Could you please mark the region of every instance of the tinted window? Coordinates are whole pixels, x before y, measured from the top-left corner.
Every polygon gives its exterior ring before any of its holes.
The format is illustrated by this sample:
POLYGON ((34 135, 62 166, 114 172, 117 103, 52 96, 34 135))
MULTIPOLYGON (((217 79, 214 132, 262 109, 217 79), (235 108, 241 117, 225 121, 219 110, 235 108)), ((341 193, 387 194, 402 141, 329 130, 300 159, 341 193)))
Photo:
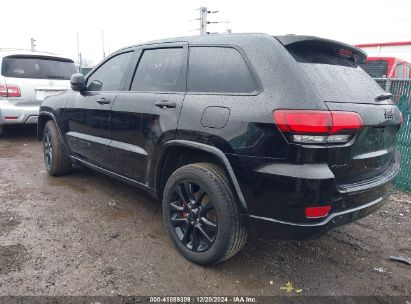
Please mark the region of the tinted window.
POLYGON ((190 47, 190 54, 188 76, 188 91, 195 92, 235 93, 249 93, 257 91, 257 86, 248 67, 240 53, 235 48, 213 47, 190 47))
POLYGON ((185 70, 184 57, 184 52, 183 48, 167 48, 163 49, 157 49, 144 51, 141 58, 135 73, 131 87, 131 91, 143 91, 166 92, 178 92, 184 91, 184 74, 185 70))
POLYGON ((87 89, 90 91, 116 91, 120 90, 120 85, 125 72, 127 71, 129 61, 133 52, 128 52, 116 56, 110 59, 106 62, 100 67, 88 78, 87 83, 87 89))
POLYGON ((368 61, 363 62, 365 63, 360 64, 361 68, 365 70, 371 77, 376 78, 383 78, 387 77, 388 62, 384 60, 372 60, 368 61))
POLYGON ((396 73, 396 78, 404 78, 404 65, 402 64, 398 64, 396 67, 395 72, 396 70, 395 75, 396 73))
POLYGON ((77 71, 73 61, 69 60, 54 58, 27 56, 12 56, 3 58, 2 71, 2 75, 6 77, 41 79, 61 79, 66 80, 70 79, 70 76, 77 71))
POLYGON ((300 43, 292 44, 286 47, 289 52, 294 58, 296 61, 304 63, 320 64, 324 64, 342 66, 357 68, 354 58, 354 54, 351 52, 346 50, 347 54, 352 54, 350 55, 343 55, 339 54, 340 49, 325 45, 314 42, 306 42, 300 43))

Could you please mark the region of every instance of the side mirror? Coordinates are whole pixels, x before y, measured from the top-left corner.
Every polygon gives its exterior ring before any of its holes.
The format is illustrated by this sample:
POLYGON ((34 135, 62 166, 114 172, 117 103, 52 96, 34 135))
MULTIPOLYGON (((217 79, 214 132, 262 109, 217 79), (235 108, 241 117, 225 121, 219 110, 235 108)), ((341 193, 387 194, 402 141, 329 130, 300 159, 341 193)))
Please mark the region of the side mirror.
POLYGON ((71 87, 73 91, 79 91, 79 92, 85 89, 86 87, 86 81, 84 76, 80 73, 76 73, 71 76, 70 81, 71 87))

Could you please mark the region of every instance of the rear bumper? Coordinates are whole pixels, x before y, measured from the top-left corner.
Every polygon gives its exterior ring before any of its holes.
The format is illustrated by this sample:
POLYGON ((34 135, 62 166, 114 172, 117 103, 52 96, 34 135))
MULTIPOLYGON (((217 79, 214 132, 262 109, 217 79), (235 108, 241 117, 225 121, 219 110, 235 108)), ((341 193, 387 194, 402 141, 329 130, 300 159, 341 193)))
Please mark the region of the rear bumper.
POLYGON ((341 187, 337 184, 333 174, 326 164, 306 164, 302 165, 278 163, 269 163, 265 160, 259 161, 255 158, 242 157, 230 155, 230 160, 247 204, 250 223, 261 232, 267 233, 274 232, 273 236, 287 239, 294 238, 310 238, 319 236, 333 227, 352 222, 373 212, 384 204, 392 191, 393 181, 399 171, 399 155, 396 151, 394 162, 390 169, 382 175, 368 182, 366 181, 348 186, 341 187), (319 207, 322 206, 331 206, 331 210, 325 218, 307 218, 304 211, 308 207, 319 207))
POLYGON ((328 216, 327 218, 320 222, 312 223, 296 223, 277 220, 276 219, 250 215, 249 217, 253 227, 261 232, 262 230, 265 237, 289 239, 306 239, 317 238, 324 234, 332 228, 353 222, 366 216, 378 210, 387 200, 390 194, 389 192, 383 196, 366 204, 358 206, 358 207, 334 213, 328 216))
POLYGON ((36 124, 38 119, 39 109, 40 106, 16 106, 12 104, 6 100, 0 100, 0 125, 17 124, 36 124))

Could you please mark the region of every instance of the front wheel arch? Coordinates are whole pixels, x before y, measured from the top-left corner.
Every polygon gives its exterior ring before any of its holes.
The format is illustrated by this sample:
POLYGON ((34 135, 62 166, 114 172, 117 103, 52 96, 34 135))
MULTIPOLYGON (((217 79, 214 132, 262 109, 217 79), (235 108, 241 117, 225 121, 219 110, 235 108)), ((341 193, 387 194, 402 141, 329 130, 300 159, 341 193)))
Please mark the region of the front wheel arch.
POLYGON ((57 122, 56 118, 52 113, 46 112, 40 112, 37 125, 37 132, 38 140, 42 142, 44 131, 44 129, 48 121, 52 120, 54 123, 56 127, 59 138, 63 146, 63 148, 68 155, 70 155, 69 150, 63 135, 62 134, 61 130, 57 122))
POLYGON ((49 120, 53 120, 53 117, 49 115, 45 114, 43 114, 38 117, 37 128, 37 136, 39 141, 41 141, 43 137, 44 131, 45 126, 46 124, 49 120))

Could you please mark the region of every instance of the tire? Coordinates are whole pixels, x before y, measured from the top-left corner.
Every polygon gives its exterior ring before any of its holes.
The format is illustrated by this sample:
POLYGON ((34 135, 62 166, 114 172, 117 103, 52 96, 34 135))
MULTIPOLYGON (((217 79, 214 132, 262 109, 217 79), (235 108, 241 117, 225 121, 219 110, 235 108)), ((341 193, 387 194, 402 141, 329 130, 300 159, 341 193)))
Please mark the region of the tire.
POLYGON ((49 175, 54 176, 59 176, 67 174, 70 172, 72 165, 71 159, 67 154, 60 139, 55 123, 50 119, 46 124, 44 129, 43 136, 43 146, 44 158, 46 169, 49 175))
POLYGON ((217 166, 211 163, 197 163, 181 167, 172 174, 165 185, 163 196, 163 216, 167 230, 175 246, 184 257, 195 263, 203 265, 213 265, 221 262, 235 255, 245 244, 247 237, 247 228, 243 217, 240 213, 240 209, 235 199, 228 181, 223 171, 217 166))
POLYGON ((5 127, 2 125, 0 125, 0 138, 4 137, 5 133, 5 127))

